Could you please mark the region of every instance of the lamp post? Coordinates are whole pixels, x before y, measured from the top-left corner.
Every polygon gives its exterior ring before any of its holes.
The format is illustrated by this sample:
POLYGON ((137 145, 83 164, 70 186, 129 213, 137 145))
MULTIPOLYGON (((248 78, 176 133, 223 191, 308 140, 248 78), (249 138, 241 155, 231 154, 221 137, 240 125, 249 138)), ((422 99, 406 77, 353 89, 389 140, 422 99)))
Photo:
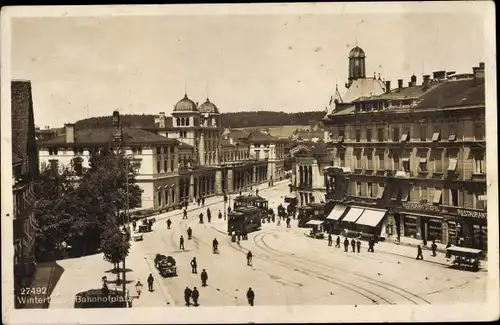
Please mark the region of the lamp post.
POLYGON ((143 286, 141 282, 139 281, 138 281, 135 286, 137 294, 137 298, 139 298, 142 291, 143 286))
MULTIPOLYGON (((129 208, 129 187, 130 161, 134 156, 129 154, 124 157, 127 159, 126 166, 126 200, 125 213, 124 224, 126 221, 126 229, 124 225, 124 234, 126 240, 129 241, 131 236, 130 235, 130 231, 129 208)), ((123 258, 123 282, 122 287, 124 298, 125 299, 127 298, 126 281, 126 255, 123 258)))

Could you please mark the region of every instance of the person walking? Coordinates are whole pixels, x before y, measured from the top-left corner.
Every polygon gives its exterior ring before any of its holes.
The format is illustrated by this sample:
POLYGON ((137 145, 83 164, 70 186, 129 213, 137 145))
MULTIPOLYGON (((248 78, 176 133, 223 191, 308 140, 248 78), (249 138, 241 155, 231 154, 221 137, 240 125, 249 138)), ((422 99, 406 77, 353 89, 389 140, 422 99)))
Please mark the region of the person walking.
POLYGON ((416 259, 419 260, 423 260, 423 258, 422 249, 420 245, 418 245, 417 248, 417 255, 416 259))
POLYGON ((201 203, 201 199, 199 196, 197 199, 197 204, 199 207, 201 203))
POLYGON ((181 219, 187 219, 187 211, 185 207, 183 210, 183 218, 181 219))
POLYGON ((148 286, 148 290, 151 292, 154 291, 153 285, 154 283, 154 279, 151 273, 150 273, 147 279, 148 286))
POLYGON ((252 261, 253 255, 251 251, 248 251, 247 256, 247 266, 252 266, 252 261))
POLYGON ((256 196, 259 196, 259 189, 256 189, 256 196))
POLYGON ((193 304, 195 307, 199 306, 198 302, 199 298, 199 292, 195 286, 192 291, 191 296, 193 300, 193 304))
POLYGON ((340 243, 341 241, 340 236, 337 236, 336 243, 335 247, 338 248, 340 248, 340 243))
POLYGON ((211 221, 211 212, 209 208, 207 208, 207 219, 210 224, 211 221))
POLYGON ((333 242, 333 239, 331 233, 329 233, 328 236, 328 246, 332 246, 333 242))
POLYGON ((186 287, 184 291, 184 295, 185 303, 186 306, 190 306, 190 301, 192 294, 192 290, 188 287, 186 287))
POLYGON ((292 227, 290 225, 291 220, 290 217, 287 217, 286 222, 287 228, 288 228, 292 227))
POLYGON ((431 248, 432 252, 432 256, 434 257, 438 254, 436 254, 437 247, 437 243, 436 245, 435 240, 432 240, 431 248))
POLYGON ((200 213, 199 216, 199 223, 202 224, 203 224, 203 213, 200 213))
POLYGON ((248 290, 246 295, 247 297, 248 302, 250 306, 254 306, 255 293, 254 292, 251 287, 248 290))
POLYGON ((167 225, 167 229, 170 229, 171 225, 171 223, 172 223, 170 219, 168 219, 166 223, 167 225))
POLYGON ((357 252, 360 253, 361 243, 360 239, 358 238, 356 242, 357 246, 357 252))
POLYGON ((179 249, 184 250, 185 250, 184 243, 184 238, 181 234, 180 238, 180 242, 179 249))
POLYGON ((202 206, 205 206, 205 197, 202 197, 201 201, 202 199, 202 206))
POLYGON ((188 227, 187 231, 188 239, 189 240, 191 240, 192 236, 192 231, 191 227, 188 227))
POLYGON ((201 275, 202 286, 205 287, 207 286, 208 275, 205 269, 203 269, 201 275))
POLYGON ((137 224, 136 225, 136 221, 133 221, 132 225, 133 227, 133 231, 135 232, 137 224))
POLYGON ((352 252, 356 252, 356 240, 353 238, 351 241, 352 252))
POLYGON ((197 274, 197 264, 196 257, 193 257, 193 258, 190 263, 192 269, 192 273, 195 274, 197 274))
POLYGON ((344 251, 347 252, 348 252, 349 240, 348 241, 347 236, 344 241, 344 251))
POLYGON ((222 214, 221 210, 219 210, 218 217, 218 219, 222 219, 222 214))

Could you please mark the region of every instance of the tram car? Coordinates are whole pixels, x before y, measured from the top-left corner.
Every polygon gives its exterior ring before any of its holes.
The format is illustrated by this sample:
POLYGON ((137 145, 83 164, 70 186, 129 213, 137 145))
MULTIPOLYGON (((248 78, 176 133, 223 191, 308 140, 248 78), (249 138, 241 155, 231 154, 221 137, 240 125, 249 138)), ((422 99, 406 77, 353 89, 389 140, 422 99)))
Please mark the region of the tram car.
POLYGON ((266 218, 270 215, 269 214, 268 200, 262 197, 253 195, 243 195, 236 197, 234 200, 234 209, 237 209, 239 207, 247 207, 251 206, 259 208, 261 211, 261 218, 266 218))
POLYGON ((310 220, 314 220, 325 221, 325 203, 319 203, 311 202, 305 206, 299 207, 298 222, 298 227, 312 227, 307 224, 310 220))
POLYGON ((241 234, 247 234, 251 232, 256 231, 261 229, 262 212, 259 208, 252 206, 241 206, 236 209, 230 212, 228 218, 228 235, 232 235, 233 232, 241 234))

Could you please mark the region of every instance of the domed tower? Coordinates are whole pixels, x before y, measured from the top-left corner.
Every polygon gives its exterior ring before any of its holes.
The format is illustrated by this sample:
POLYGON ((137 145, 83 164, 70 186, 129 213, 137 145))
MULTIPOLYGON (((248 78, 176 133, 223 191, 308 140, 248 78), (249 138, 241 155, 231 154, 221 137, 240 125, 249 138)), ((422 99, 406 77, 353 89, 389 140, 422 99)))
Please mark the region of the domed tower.
POLYGON ((195 147, 195 132, 194 128, 199 125, 200 113, 198 109, 198 105, 193 101, 185 94, 185 96, 175 104, 172 114, 172 123, 174 128, 178 128, 177 136, 179 141, 190 145, 195 147))
POLYGON ((204 161, 204 164, 210 165, 219 164, 219 142, 222 130, 219 110, 216 105, 207 98, 205 102, 199 106, 200 118, 200 149, 202 145, 205 152, 200 151, 200 161, 204 161))
POLYGON ((365 57, 366 59, 365 53, 360 47, 356 46, 350 51, 349 56, 349 74, 348 83, 346 84, 346 88, 349 88, 353 81, 357 79, 362 79, 366 78, 366 72, 365 57))

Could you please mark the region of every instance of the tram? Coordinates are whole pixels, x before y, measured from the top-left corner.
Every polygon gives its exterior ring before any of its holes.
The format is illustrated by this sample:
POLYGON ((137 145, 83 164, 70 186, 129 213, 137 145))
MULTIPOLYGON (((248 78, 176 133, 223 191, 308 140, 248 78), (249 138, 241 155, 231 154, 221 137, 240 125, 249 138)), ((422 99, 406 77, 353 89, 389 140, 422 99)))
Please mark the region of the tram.
POLYGON ((240 195, 242 196, 238 196, 234 199, 234 203, 233 205, 234 209, 238 209, 240 207, 255 207, 261 210, 261 218, 267 218, 269 213, 268 200, 262 197, 253 195, 240 195))
POLYGON ((298 222, 298 227, 310 227, 306 224, 311 220, 325 221, 325 203, 319 203, 311 202, 305 206, 299 207, 298 222))
POLYGON ((247 234, 254 231, 260 230, 261 228, 262 211, 258 208, 253 206, 240 206, 234 210, 229 213, 228 220, 228 226, 227 230, 229 236, 234 232, 237 234, 247 234))

